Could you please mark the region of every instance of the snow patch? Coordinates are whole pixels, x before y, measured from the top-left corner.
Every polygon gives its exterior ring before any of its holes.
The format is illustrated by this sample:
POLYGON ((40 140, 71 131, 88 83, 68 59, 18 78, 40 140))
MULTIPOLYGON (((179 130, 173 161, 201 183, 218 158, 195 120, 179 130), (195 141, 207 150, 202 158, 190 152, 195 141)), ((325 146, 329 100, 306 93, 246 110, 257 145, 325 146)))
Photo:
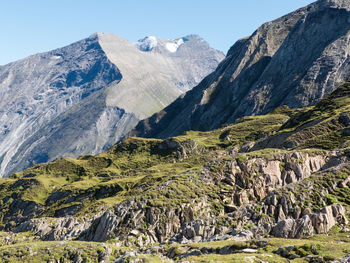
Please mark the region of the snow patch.
POLYGON ((139 50, 144 51, 150 51, 158 45, 158 42, 156 37, 152 36, 149 36, 137 41, 136 46, 137 46, 139 50))
POLYGON ((53 55, 55 56, 51 56, 52 61, 53 60, 57 60, 63 58, 61 56, 53 55))
POLYGON ((168 51, 173 53, 176 52, 180 45, 182 45, 184 42, 182 38, 175 40, 174 42, 170 42, 166 43, 166 47, 168 51))

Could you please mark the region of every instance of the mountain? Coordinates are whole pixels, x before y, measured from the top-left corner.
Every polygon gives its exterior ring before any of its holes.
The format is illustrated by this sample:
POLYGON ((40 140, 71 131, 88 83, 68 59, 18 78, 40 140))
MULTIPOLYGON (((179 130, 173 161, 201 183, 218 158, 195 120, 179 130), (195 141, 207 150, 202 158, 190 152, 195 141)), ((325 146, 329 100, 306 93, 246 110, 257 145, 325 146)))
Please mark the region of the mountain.
POLYGON ((180 97, 166 108, 139 123, 135 130, 132 134, 144 137, 164 138, 181 134, 185 131, 192 130, 206 131, 232 123, 242 116, 265 114, 279 106, 286 105, 292 108, 303 107, 314 105, 323 97, 332 91, 342 82, 348 80, 350 76, 349 39, 350 19, 350 0, 320 0, 314 3, 271 22, 265 23, 249 37, 237 41, 229 50, 226 57, 219 65, 215 72, 206 77, 198 86, 180 97))
POLYGON ((39 164, 6 178, 0 178, 0 257, 5 261, 14 262, 32 260, 58 262, 80 262, 92 259, 116 262, 169 262, 207 262, 284 262, 295 259, 299 262, 333 262, 337 259, 344 258, 343 262, 349 258, 350 166, 350 83, 345 83, 314 106, 300 109, 293 109, 283 106, 266 115, 243 117, 234 124, 207 132, 189 131, 183 135, 164 140, 131 137, 115 145, 106 152, 96 155, 84 155, 77 158, 60 158, 48 164, 39 164), (253 256, 259 260, 250 261, 253 256), (296 142, 292 147, 290 142, 296 142))
POLYGON ((6 176, 16 171, 22 170, 36 163, 46 162, 62 156, 78 156, 83 153, 97 153, 107 149, 119 140, 135 126, 139 120, 145 118, 162 109, 184 92, 192 88, 205 76, 214 70, 223 57, 222 53, 213 49, 200 37, 193 35, 173 40, 166 40, 148 36, 134 44, 113 34, 96 33, 88 38, 59 49, 29 57, 0 67, 0 159, 1 169, 0 176, 6 176))

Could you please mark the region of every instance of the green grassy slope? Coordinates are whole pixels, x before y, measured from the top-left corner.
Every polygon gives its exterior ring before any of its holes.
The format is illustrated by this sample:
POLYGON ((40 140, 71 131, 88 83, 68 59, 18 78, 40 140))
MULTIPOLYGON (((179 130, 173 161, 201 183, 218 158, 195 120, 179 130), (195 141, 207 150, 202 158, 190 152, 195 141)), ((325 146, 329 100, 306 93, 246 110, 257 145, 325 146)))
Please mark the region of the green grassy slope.
MULTIPOLYGON (((0 179, 0 227, 4 230, 9 231, 30 218, 52 218, 72 215, 78 218, 88 217, 107 210, 129 199, 145 201, 148 207, 174 207, 205 198, 209 204, 213 215, 221 218, 227 205, 227 196, 245 188, 252 188, 260 174, 259 169, 252 166, 252 170, 246 172, 246 186, 231 185, 225 181, 225 176, 231 173, 233 160, 239 165, 255 158, 272 159, 276 156, 298 152, 305 153, 310 156, 319 155, 328 156, 335 149, 345 156, 349 154, 350 140, 349 126, 346 122, 346 116, 350 116, 350 83, 346 83, 315 106, 304 109, 292 109, 281 107, 266 115, 245 117, 238 120, 235 124, 208 132, 188 131, 184 135, 164 140, 131 137, 99 155, 84 155, 78 158, 61 158, 47 164, 36 165, 22 172, 0 179)), ((326 197, 318 196, 321 191, 335 183, 339 186, 350 174, 347 168, 339 172, 320 175, 316 173, 298 183, 292 191, 303 193, 308 192, 306 198, 309 204, 315 211, 325 204, 341 203, 346 207, 350 206, 349 187, 330 187, 334 190, 328 192, 326 197)), ((209 255, 202 258, 205 262, 221 260, 226 261, 221 256, 209 255)), ((320 245, 325 247, 322 253, 326 256, 331 249, 321 237, 320 245)), ((50 242, 50 246, 57 247, 58 254, 62 254, 62 246, 50 242)), ((272 262, 281 262, 278 255, 272 254, 272 262)), ((273 190, 288 193, 287 187, 273 190)), ((260 201, 253 196, 249 196, 251 203, 260 201)), ((10 247, 0 247, 0 253, 4 253, 10 247)), ((243 255, 231 255, 229 259, 239 258, 243 255)), ((339 255, 344 256, 346 251, 343 247, 339 255)), ((283 241, 273 239, 272 244, 283 241)), ((274 253, 269 247, 266 253, 274 253)), ((20 246, 14 246, 13 249, 20 250, 20 246)), ((99 257, 96 253, 91 258, 99 257)), ((38 242, 30 240, 26 243, 38 242)), ((39 251, 42 244, 37 245, 39 251)))

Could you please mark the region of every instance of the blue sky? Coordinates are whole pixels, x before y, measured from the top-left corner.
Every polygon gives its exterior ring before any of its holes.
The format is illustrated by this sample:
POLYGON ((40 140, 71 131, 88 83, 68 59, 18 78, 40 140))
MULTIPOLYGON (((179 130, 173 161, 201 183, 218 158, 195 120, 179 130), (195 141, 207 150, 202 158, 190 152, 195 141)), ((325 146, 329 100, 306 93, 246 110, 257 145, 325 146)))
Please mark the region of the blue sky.
POLYGON ((162 38, 175 38, 190 34, 198 34, 209 42, 211 46, 226 53, 230 46, 238 39, 249 35, 264 22, 270 21, 296 9, 315 2, 311 0, 185 0, 67 0, 10 0, 1 2, 0 14, 0 33, 1 37, 0 46, 0 66, 39 52, 47 51, 64 46, 84 38, 95 32, 103 32, 114 33, 133 42, 146 36, 152 35, 162 38))

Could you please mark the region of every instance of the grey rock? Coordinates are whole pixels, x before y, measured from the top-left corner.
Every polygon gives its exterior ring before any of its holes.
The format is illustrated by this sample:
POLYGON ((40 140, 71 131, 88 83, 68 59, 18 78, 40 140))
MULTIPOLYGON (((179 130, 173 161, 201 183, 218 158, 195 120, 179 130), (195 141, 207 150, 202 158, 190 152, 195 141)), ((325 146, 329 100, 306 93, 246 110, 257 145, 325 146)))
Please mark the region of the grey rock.
POLYGON ((130 234, 131 235, 136 236, 134 237, 138 237, 140 234, 141 233, 137 230, 135 229, 131 231, 130 234))
POLYGON ((332 263, 346 263, 350 262, 350 254, 346 255, 346 256, 342 258, 331 262, 332 263))
MULTIPOLYGON (((309 106, 317 103, 320 99, 334 90, 342 83, 350 78, 350 59, 348 55, 348 51, 350 44, 349 32, 350 27, 349 12, 350 0, 332 1, 320 0, 306 7, 299 9, 276 20, 266 23, 259 28, 249 37, 239 40, 230 48, 225 59, 220 63, 215 72, 209 75, 196 87, 179 98, 163 110, 140 122, 132 133, 143 137, 164 138, 181 134, 188 130, 197 130, 208 131, 234 122, 240 117, 267 113, 280 106, 287 105, 292 108, 309 106)), ((297 146, 294 141, 285 146, 291 148, 297 146)))
POLYGON ((277 224, 272 230, 271 234, 277 237, 287 238, 293 236, 293 232, 295 228, 295 220, 293 219, 286 219, 278 222, 277 224))
POLYGON ((211 48, 204 40, 197 36, 189 36, 174 40, 156 39, 158 44, 153 50, 141 51, 138 46, 112 34, 97 33, 88 38, 62 48, 32 56, 0 67, 0 176, 5 176, 24 169, 36 163, 48 162, 56 158, 66 156, 75 157, 85 153, 94 154, 104 151, 120 140, 136 125, 139 120, 148 117, 165 107, 180 95, 194 86, 205 76, 213 71, 225 55, 211 48), (175 51, 173 45, 178 45, 175 51), (167 48, 170 44, 171 51, 167 48))
POLYGON ((290 254, 291 256, 290 251, 291 253, 294 249, 295 251, 295 246, 287 246, 283 247, 278 248, 278 250, 276 252, 277 254, 283 256, 281 257, 286 257, 290 258, 290 254))
POLYGON ((247 253, 256 253, 259 251, 256 249, 246 248, 242 250, 242 252, 247 253))
POLYGON ((313 236, 315 231, 314 230, 314 226, 309 216, 307 215, 306 215, 300 219, 299 218, 296 222, 296 226, 293 234, 295 238, 303 238, 313 236))
POLYGON ((99 250, 98 253, 98 262, 101 263, 105 263, 109 262, 109 257, 112 252, 112 249, 108 247, 105 246, 103 249, 104 250, 99 250))
POLYGON ((253 239, 254 237, 253 233, 249 230, 244 230, 240 232, 240 233, 233 236, 233 239, 237 241, 248 241, 253 239))
POLYGON ((345 126, 350 126, 350 118, 347 113, 342 113, 339 117, 339 122, 343 124, 345 126))
POLYGON ((201 251, 197 249, 194 249, 182 255, 182 258, 185 258, 193 256, 198 256, 202 255, 201 251))
POLYGON ((231 238, 231 236, 227 234, 223 235, 215 235, 210 238, 209 241, 219 241, 226 240, 231 238))
POLYGON ((116 260, 115 263, 121 263, 132 262, 134 261, 130 261, 135 258, 139 255, 136 251, 131 251, 133 252, 128 252, 126 253, 121 257, 116 260))
POLYGON ((320 212, 312 214, 311 217, 312 223, 314 227, 317 234, 324 233, 328 232, 332 227, 338 223, 341 224, 347 225, 347 220, 345 214, 345 209, 342 205, 338 204, 330 206, 328 206, 323 208, 320 212))
POLYGON ((321 211, 313 213, 308 214, 297 220, 290 218, 283 220, 279 221, 272 229, 271 234, 277 237, 288 238, 305 238, 318 234, 327 233, 333 226, 337 224, 341 224, 346 225, 347 221, 345 214, 345 208, 339 204, 335 204, 335 205, 324 207, 321 211))
POLYGON ((43 240, 71 240, 76 238, 89 228, 93 222, 94 218, 84 218, 83 220, 79 220, 74 217, 62 217, 60 218, 46 218, 34 219, 28 220, 18 226, 15 230, 15 232, 25 232, 30 231, 43 240))
POLYGON ((350 128, 346 128, 346 129, 341 130, 342 135, 346 136, 350 136, 350 128))

